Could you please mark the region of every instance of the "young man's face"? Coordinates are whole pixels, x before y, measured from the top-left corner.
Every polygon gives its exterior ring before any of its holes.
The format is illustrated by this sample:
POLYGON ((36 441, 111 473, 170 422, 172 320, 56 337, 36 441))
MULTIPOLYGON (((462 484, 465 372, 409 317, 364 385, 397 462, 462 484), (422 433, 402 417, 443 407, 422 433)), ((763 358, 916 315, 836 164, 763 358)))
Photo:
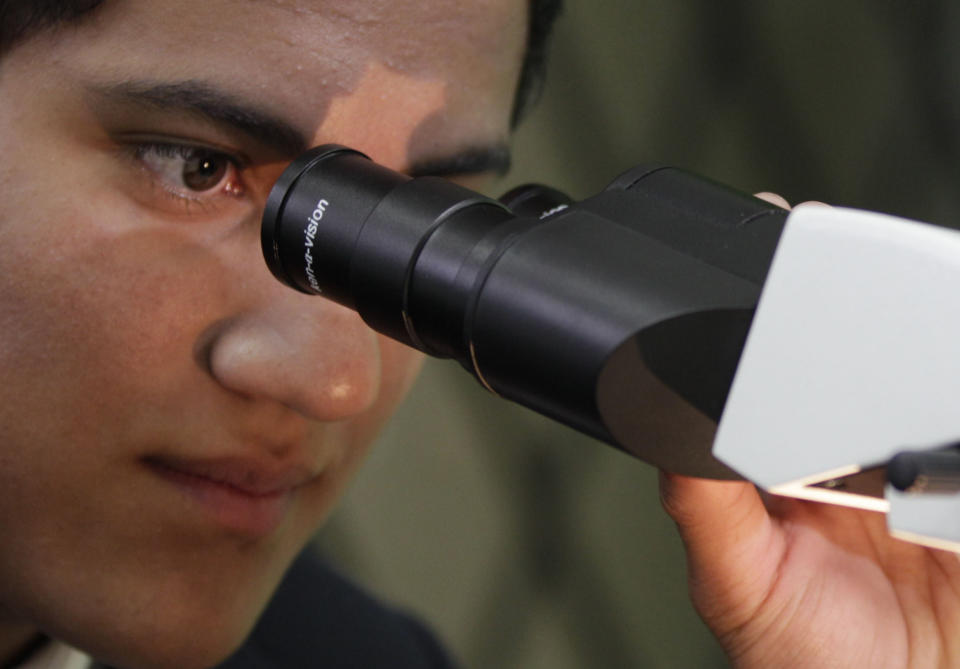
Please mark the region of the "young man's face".
POLYGON ((394 168, 453 157, 464 149, 503 145, 525 37, 526 3, 514 0, 228 1, 108 2, 87 21, 33 37, 0 61, 0 529, 0 639, 19 625, 34 626, 120 665, 191 667, 215 663, 241 641, 292 559, 325 517, 382 421, 388 416, 413 378, 416 356, 369 331, 355 314, 324 300, 300 295, 273 280, 259 248, 259 215, 271 183, 300 147, 328 142, 347 144, 394 168))

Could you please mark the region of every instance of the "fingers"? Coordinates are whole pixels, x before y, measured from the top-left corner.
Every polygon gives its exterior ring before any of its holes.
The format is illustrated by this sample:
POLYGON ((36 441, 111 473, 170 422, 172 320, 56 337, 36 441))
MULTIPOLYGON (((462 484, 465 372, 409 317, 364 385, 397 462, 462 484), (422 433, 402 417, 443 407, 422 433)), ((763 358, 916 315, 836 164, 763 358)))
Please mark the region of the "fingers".
POLYGON ((793 207, 792 207, 786 199, 776 193, 768 192, 758 192, 754 196, 784 209, 790 210, 803 206, 831 206, 824 202, 813 200, 805 201, 793 207))
POLYGON ((745 542, 750 541, 759 533, 766 535, 772 530, 771 521, 758 492, 751 483, 736 481, 717 481, 694 478, 661 472, 661 500, 665 509, 675 522, 693 557, 706 550, 711 560, 723 559, 727 555, 739 551, 745 542))
POLYGON ((770 192, 761 192, 755 194, 755 197, 766 201, 770 203, 785 209, 791 209, 790 205, 785 198, 777 194, 770 192))

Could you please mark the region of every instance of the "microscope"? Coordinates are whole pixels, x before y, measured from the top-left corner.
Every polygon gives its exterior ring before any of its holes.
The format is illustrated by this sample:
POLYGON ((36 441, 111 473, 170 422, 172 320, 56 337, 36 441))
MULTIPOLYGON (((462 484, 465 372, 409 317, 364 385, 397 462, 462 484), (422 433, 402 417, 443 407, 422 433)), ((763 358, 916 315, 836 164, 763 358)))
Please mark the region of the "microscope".
POLYGON ((437 177, 411 178, 378 165, 359 152, 336 144, 310 149, 285 171, 269 195, 262 226, 263 254, 274 276, 296 290, 326 297, 357 311, 371 328, 433 356, 455 359, 492 393, 521 404, 670 472, 716 479, 745 479, 774 494, 885 512, 890 533, 908 541, 960 552, 960 341, 960 303, 952 285, 960 275, 960 231, 858 210, 809 205, 790 211, 679 169, 645 164, 620 175, 603 192, 578 202, 542 185, 518 187, 496 201, 437 177), (646 434, 643 396, 652 389, 675 397, 718 423, 714 440, 683 444, 646 434))

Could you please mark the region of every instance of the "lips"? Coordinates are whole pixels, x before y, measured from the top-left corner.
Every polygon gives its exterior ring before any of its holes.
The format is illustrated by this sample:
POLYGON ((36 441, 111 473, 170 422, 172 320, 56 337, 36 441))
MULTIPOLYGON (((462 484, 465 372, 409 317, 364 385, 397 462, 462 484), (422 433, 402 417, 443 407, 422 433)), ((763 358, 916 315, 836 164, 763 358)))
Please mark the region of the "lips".
POLYGON ((226 458, 211 460, 198 460, 169 457, 152 456, 144 459, 144 463, 156 474, 201 508, 202 512, 226 529, 255 537, 270 534, 281 524, 298 489, 316 477, 316 473, 302 465, 272 465, 254 459, 226 458))

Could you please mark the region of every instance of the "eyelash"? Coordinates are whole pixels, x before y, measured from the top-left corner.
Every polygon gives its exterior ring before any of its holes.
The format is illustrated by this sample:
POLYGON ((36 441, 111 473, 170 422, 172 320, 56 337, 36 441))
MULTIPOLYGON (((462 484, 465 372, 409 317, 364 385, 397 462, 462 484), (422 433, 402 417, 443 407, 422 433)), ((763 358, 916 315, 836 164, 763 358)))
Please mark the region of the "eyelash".
POLYGON ((133 157, 150 178, 160 195, 180 204, 188 211, 192 211, 195 207, 201 207, 204 211, 216 206, 221 198, 242 199, 246 192, 246 188, 240 174, 246 166, 245 161, 236 156, 200 145, 162 141, 142 141, 132 145, 133 157), (213 162, 224 161, 226 165, 224 173, 211 188, 200 190, 192 190, 185 184, 174 184, 172 174, 176 172, 181 174, 181 181, 189 160, 202 160, 204 157, 213 162), (183 167, 178 171, 171 166, 163 169, 162 162, 180 161, 183 167))

